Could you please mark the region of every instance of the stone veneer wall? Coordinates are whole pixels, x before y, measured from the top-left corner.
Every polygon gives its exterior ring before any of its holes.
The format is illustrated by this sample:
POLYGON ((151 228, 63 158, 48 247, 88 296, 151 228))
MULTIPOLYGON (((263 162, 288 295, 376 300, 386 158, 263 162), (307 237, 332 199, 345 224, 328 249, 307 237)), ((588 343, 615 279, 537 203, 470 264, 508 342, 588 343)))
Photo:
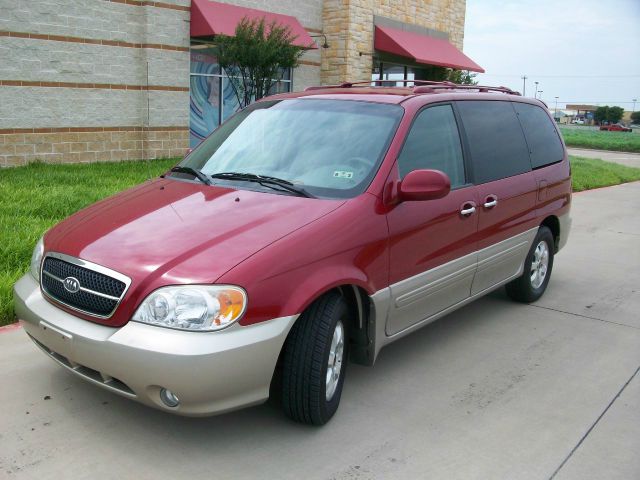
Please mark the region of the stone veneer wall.
POLYGON ((462 51, 466 5, 466 0, 325 0, 323 12, 324 22, 324 30, 331 48, 324 50, 322 57, 321 78, 323 84, 335 84, 347 81, 366 81, 371 79, 374 38, 374 15, 380 16, 448 33, 450 42, 462 51))

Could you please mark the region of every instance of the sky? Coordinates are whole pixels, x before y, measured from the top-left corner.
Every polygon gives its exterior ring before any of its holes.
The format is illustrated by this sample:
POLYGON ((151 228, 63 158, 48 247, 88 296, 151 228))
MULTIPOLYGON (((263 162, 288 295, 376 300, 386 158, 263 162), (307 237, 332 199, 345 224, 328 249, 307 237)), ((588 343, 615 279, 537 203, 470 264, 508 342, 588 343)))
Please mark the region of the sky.
POLYGON ((523 93, 522 75, 526 75, 526 96, 533 96, 536 89, 543 92, 539 95, 550 107, 554 109, 557 95, 558 108, 564 108, 565 104, 619 105, 630 112, 633 108, 632 99, 637 99, 635 109, 640 111, 640 0, 467 0, 464 46, 464 53, 485 69, 486 73, 476 77, 480 84, 509 87, 523 93))

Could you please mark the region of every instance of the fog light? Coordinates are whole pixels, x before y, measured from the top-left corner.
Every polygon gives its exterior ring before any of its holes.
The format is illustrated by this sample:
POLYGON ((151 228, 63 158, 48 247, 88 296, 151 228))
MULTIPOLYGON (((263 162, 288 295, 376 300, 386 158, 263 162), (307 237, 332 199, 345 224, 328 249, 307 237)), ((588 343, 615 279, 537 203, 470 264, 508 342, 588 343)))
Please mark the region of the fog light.
POLYGON ((180 402, 178 398, 174 393, 167 389, 163 388, 160 391, 160 398, 165 405, 169 407, 173 408, 178 406, 180 402))

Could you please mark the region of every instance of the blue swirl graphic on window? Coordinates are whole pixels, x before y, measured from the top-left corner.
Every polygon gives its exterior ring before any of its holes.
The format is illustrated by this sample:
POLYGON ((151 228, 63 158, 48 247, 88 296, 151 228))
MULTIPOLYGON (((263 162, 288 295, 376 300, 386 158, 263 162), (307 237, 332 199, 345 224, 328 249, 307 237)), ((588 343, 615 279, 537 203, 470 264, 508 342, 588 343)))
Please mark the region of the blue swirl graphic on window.
POLYGON ((213 75, 219 75, 220 71, 216 58, 207 51, 191 53, 190 102, 190 147, 195 147, 220 124, 220 88, 221 78, 213 75))

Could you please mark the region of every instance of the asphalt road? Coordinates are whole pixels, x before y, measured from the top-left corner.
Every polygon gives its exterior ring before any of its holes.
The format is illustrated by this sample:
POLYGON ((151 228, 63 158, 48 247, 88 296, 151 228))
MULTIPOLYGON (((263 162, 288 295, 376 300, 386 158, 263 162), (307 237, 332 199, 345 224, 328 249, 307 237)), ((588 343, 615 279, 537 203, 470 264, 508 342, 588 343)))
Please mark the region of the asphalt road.
POLYGON ((350 365, 340 411, 326 427, 318 429, 290 423, 270 404, 213 418, 191 419, 171 416, 128 401, 81 381, 62 370, 30 343, 21 329, 0 332, 0 477, 12 479, 229 479, 234 478, 289 479, 623 479, 640 478, 640 215, 640 186, 640 182, 574 195, 574 227, 567 247, 558 255, 547 294, 535 305, 514 304, 499 291, 384 349, 374 369, 350 365))
POLYGON ((617 163, 633 167, 640 168, 640 153, 621 152, 598 150, 574 148, 567 148, 569 155, 600 159, 610 162, 617 163))

